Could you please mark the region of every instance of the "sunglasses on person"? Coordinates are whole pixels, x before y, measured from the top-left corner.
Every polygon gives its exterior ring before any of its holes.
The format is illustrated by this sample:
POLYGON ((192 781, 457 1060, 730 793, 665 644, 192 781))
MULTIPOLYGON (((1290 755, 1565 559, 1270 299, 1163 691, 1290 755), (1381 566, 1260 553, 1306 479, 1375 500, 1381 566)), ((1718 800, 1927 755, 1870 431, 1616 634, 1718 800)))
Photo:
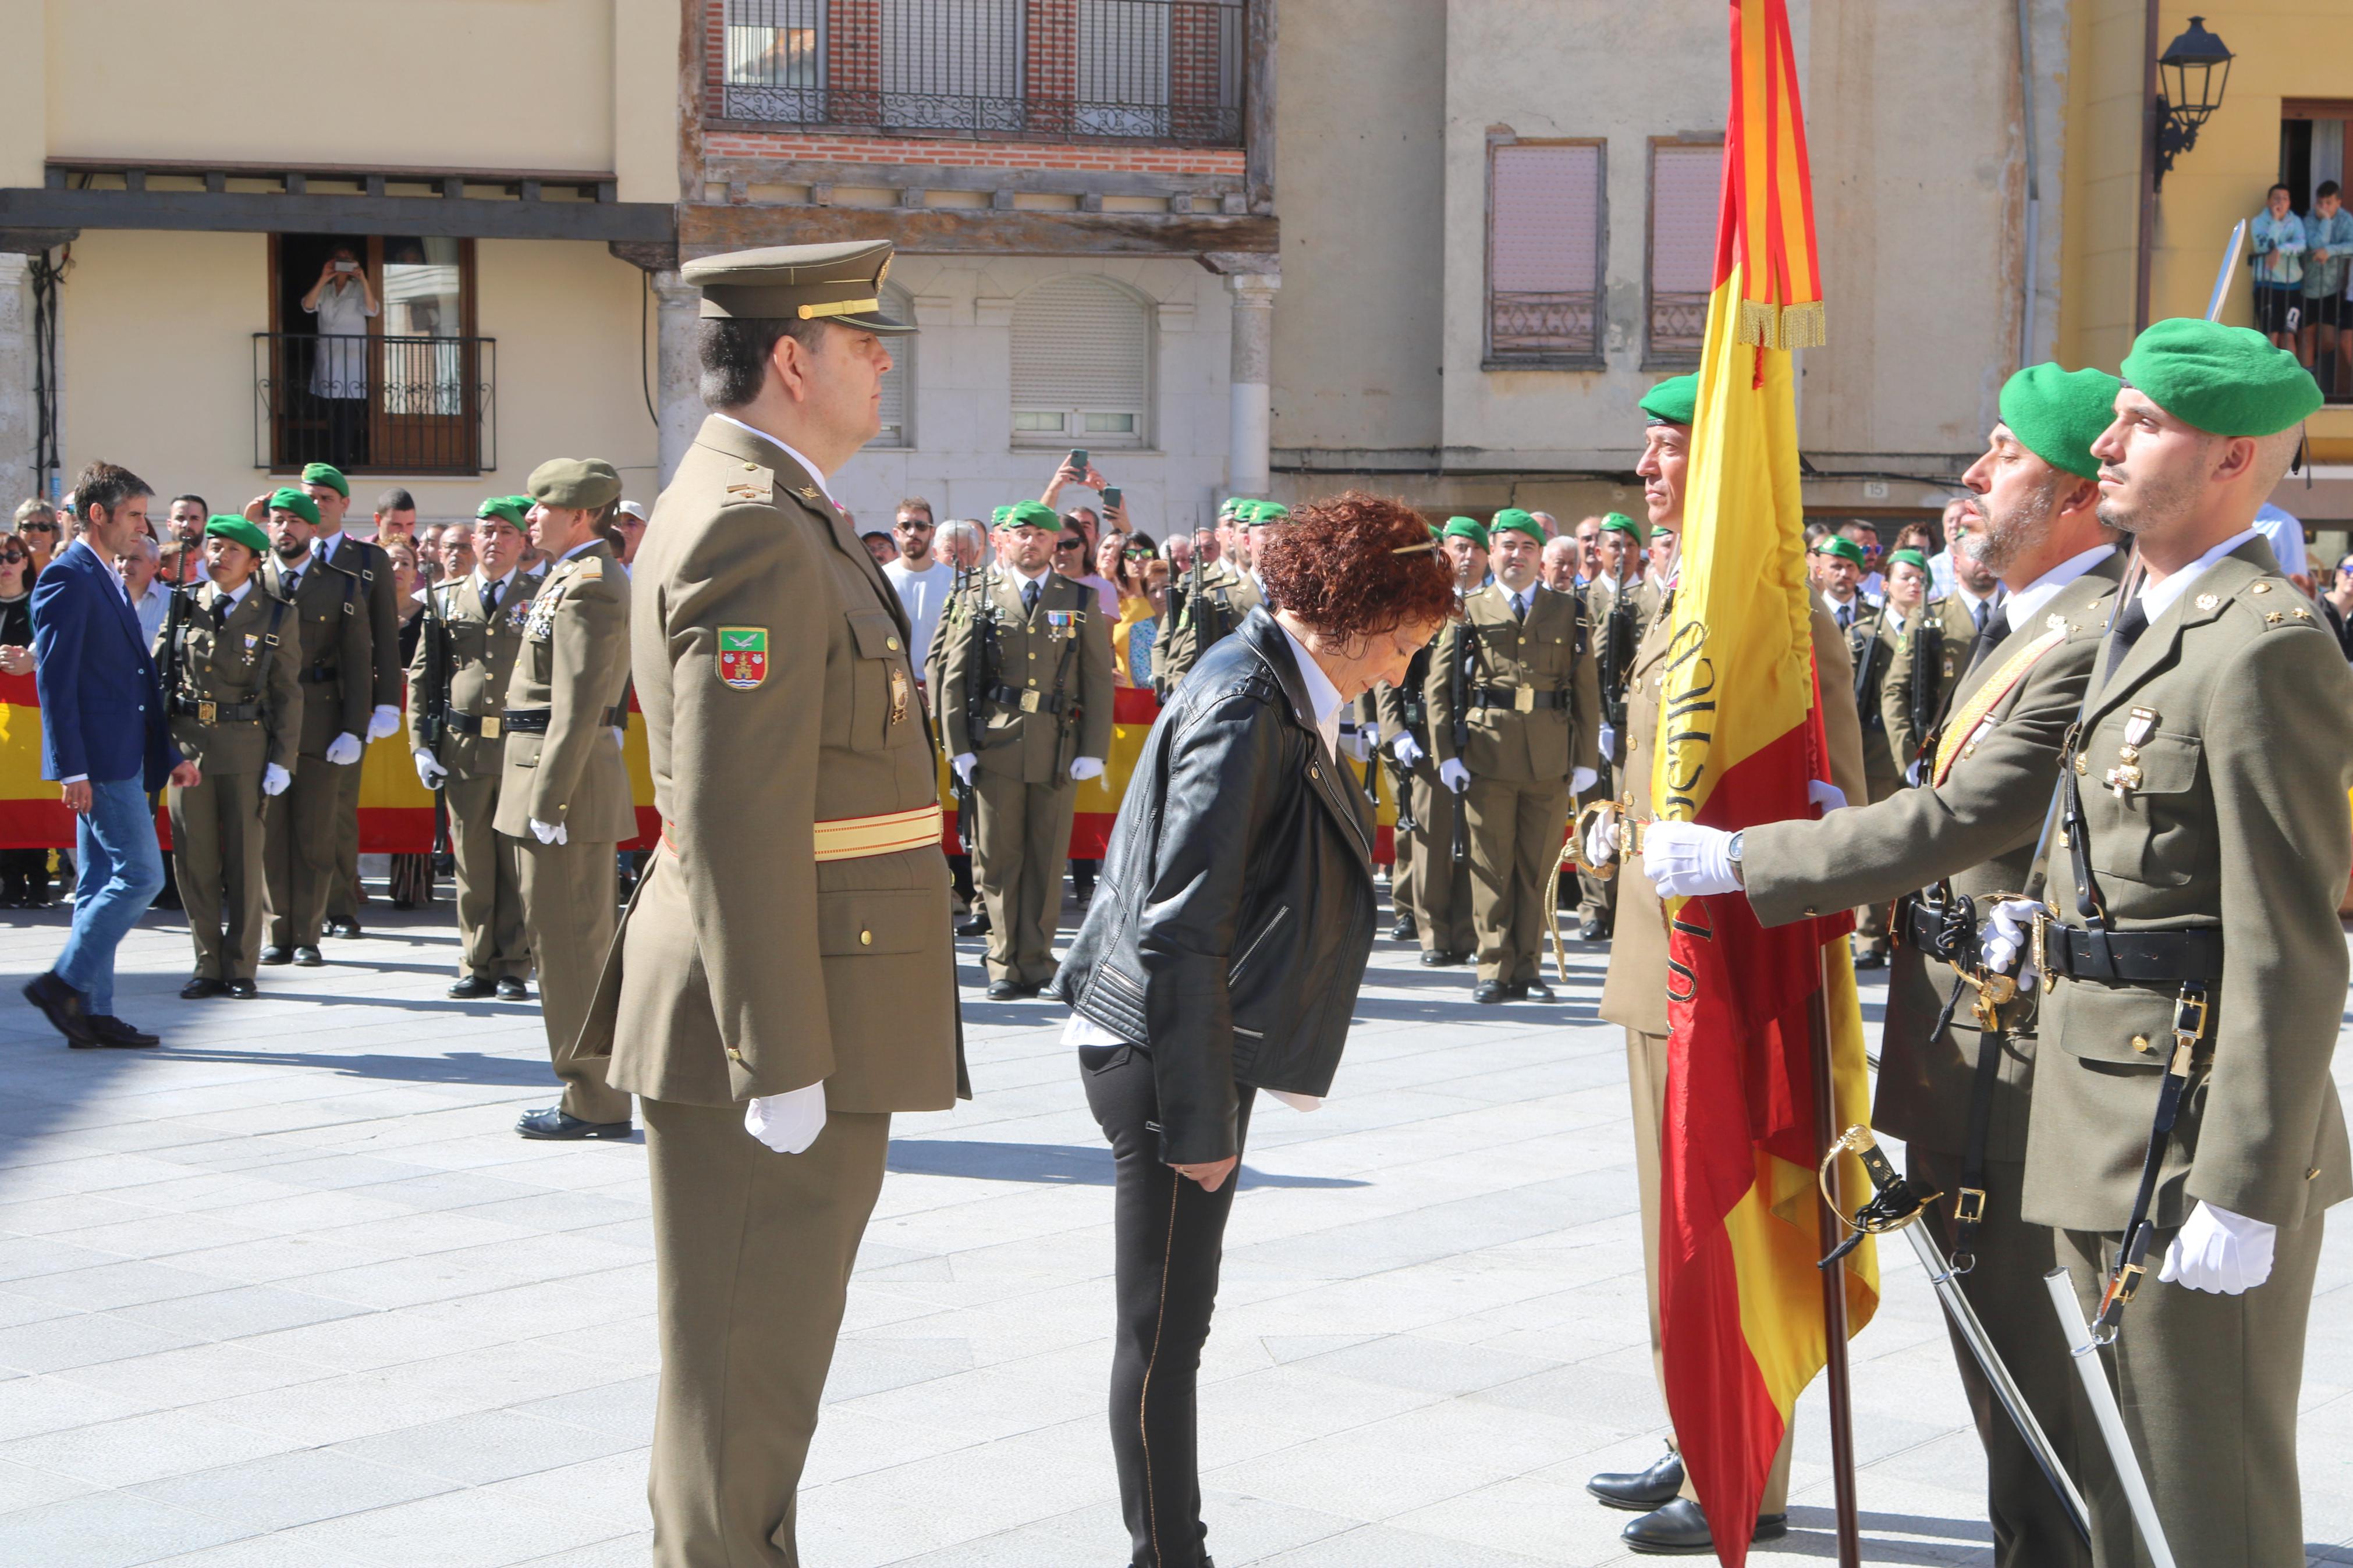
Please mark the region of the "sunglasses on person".
POLYGON ((895 527, 907 530, 923 530, 929 531, 936 528, 936 523, 929 520, 914 519, 904 519, 897 521, 895 527))
POLYGON ((27 521, 19 525, 19 532, 52 534, 57 531, 54 521, 27 521))
POLYGON ((19 550, 0 551, 0 563, 8 565, 20 564, 29 560, 28 552, 19 550))
POLYGON ((1083 539, 1064 538, 1057 542, 1056 551, 1082 551, 1086 547, 1083 539))

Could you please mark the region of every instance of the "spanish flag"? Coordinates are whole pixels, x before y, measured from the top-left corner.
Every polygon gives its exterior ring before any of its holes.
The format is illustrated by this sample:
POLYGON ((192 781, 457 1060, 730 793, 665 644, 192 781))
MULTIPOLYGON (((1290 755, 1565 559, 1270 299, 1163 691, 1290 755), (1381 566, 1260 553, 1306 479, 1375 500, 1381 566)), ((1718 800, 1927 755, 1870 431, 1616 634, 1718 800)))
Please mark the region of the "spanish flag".
MULTIPOLYGON (((1662 1159, 1662 1312, 1666 1394, 1686 1465, 1725 1564, 1743 1563, 1769 1467, 1799 1395, 1829 1354, 1815 1193, 1818 1152, 1836 1129, 1818 1127, 1810 1012, 1820 993, 1830 1019, 1830 1067, 1839 1126, 1868 1120, 1862 1026, 1843 917, 1764 930, 1738 896, 1681 900, 1669 909, 1671 1046, 1662 1159)), ((1805 576, 1791 351, 1824 341, 1807 162, 1786 0, 1731 0, 1731 87, 1716 265, 1687 475, 1680 588, 1674 601, 1653 779, 1657 815, 1730 829, 1810 814, 1809 783, 1829 777, 1805 576)), ((1847 1258, 1843 1282, 1851 1333, 1866 1322, 1878 1299, 1875 1257, 1868 1243, 1847 1258)), ((1859 1167, 1841 1170, 1844 1192, 1866 1191, 1859 1167)))

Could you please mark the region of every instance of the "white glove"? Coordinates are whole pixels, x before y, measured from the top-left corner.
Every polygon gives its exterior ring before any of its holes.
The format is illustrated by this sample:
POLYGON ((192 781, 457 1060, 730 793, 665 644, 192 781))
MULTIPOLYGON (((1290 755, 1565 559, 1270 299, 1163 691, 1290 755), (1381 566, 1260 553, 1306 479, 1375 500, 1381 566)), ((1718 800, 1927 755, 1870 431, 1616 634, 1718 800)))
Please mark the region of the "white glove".
POLYGON ((1733 835, 1723 830, 1687 822, 1662 820, 1651 825, 1642 845, 1643 869, 1662 898, 1732 893, 1742 886, 1733 871, 1729 850, 1733 835))
MULTIPOLYGON (((2007 974, 2027 947, 2034 917, 2046 907, 2035 900, 2014 899, 1997 901, 1980 932, 1982 956, 1988 972, 2007 974)), ((2030 963, 2017 977, 2021 991, 2031 986, 2036 972, 2030 963)))
POLYGON ((1598 781, 1598 771, 1588 767, 1577 767, 1573 770, 1571 781, 1571 793, 1573 796, 1580 796, 1598 781))
POLYGON ((349 732, 338 733, 324 752, 324 760, 337 766, 347 766, 360 762, 364 752, 363 744, 357 736, 349 732))
POLYGON ((1909 787, 1917 787, 1926 782, 1931 759, 1926 755, 1915 759, 1907 767, 1904 775, 1905 784, 1909 787))
POLYGON ((626 751, 625 731, 621 727, 614 726, 610 731, 616 742, 617 747, 626 751))
POLYGON ((398 707, 391 705, 380 705, 374 708, 367 732, 367 740, 371 742, 391 735, 399 729, 401 713, 398 707))
POLYGON ((976 754, 970 752, 957 754, 951 761, 952 768, 959 781, 969 785, 976 764, 976 754))
POLYGON ((1439 772, 1441 782, 1451 792, 1460 795, 1465 791, 1471 780, 1467 768, 1460 759, 1448 759, 1440 763, 1439 772))
POLYGON ((1830 812, 1847 807, 1849 803, 1842 791, 1828 781, 1813 780, 1809 783, 1809 803, 1819 808, 1820 815, 1827 816, 1830 812))
POLYGON ((2202 1201, 2198 1204, 2169 1245, 2158 1279, 2211 1293, 2236 1295, 2264 1284, 2274 1264, 2275 1226, 2202 1201))
POLYGON ((1597 868, 1610 864, 1617 858, 1620 842, 1619 826, 1614 811, 1597 814, 1586 835, 1585 852, 1587 864, 1597 868))
POLYGON ((747 1103, 744 1120, 745 1131, 773 1151, 788 1155, 806 1152, 817 1140, 826 1125, 827 1107, 823 1080, 801 1089, 772 1096, 755 1098, 747 1103))
POLYGON ((551 825, 532 817, 529 821, 530 830, 540 842, 546 845, 561 845, 567 842, 567 826, 563 824, 551 825))
POLYGON ((264 796, 275 796, 284 792, 290 783, 290 774, 288 769, 277 763, 267 763, 264 768, 261 786, 264 796))
POLYGON ((1605 722, 1599 728, 1597 739, 1599 751, 1604 757, 1616 756, 1618 748, 1618 733, 1614 726, 1605 722))
POLYGON ((420 783, 428 792, 438 790, 448 775, 448 770, 436 759, 430 751, 419 748, 414 754, 415 764, 420 783))
POLYGON ((1409 769, 1418 766, 1426 754, 1410 733, 1401 733, 1392 742, 1390 749, 1400 765, 1409 769))
POLYGON ((1082 783, 1095 779, 1102 775, 1104 770, 1103 759, 1085 756, 1080 756, 1073 759, 1070 766, 1070 775, 1072 780, 1082 783))

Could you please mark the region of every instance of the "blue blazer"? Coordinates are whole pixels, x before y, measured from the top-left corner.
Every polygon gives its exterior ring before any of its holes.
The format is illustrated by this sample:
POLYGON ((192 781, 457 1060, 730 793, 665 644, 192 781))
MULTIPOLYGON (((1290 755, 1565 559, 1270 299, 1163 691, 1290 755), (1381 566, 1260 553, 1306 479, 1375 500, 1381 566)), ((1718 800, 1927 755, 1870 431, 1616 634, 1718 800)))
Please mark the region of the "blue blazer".
POLYGON ((79 540, 59 552, 36 581, 31 607, 43 743, 43 777, 57 781, 81 774, 96 784, 140 778, 145 790, 159 790, 181 758, 170 739, 158 672, 137 620, 110 565, 79 540))

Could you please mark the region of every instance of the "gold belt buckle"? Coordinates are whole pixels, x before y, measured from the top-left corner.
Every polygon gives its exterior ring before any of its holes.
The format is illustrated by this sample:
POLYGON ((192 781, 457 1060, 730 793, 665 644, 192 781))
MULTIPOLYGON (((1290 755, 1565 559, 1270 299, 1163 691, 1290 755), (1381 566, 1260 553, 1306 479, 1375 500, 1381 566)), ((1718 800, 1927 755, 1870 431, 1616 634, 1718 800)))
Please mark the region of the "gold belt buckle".
POLYGON ((196 705, 196 716, 200 724, 212 725, 217 721, 217 704, 214 700, 199 700, 196 705))
POLYGON ((1019 711, 1033 714, 1040 711, 1041 695, 1036 689, 1025 689, 1021 694, 1019 703, 1019 711))
POLYGON ((1985 1190, 1962 1186, 1957 1193, 1955 1206, 1955 1216, 1957 1223, 1970 1224, 1979 1223, 1983 1219, 1988 1194, 1985 1190))
POLYGON ((479 727, 480 738, 494 740, 501 738, 502 727, 501 717, 486 715, 480 719, 479 727))
POLYGON ((1529 713, 1534 711, 1535 704, 1535 700, 1536 694, 1533 689, 1522 687, 1514 690, 1513 707, 1514 711, 1520 713, 1529 713))
POLYGON ((2033 918, 2031 937, 2034 959, 2042 987, 2046 994, 2054 991, 2059 978, 2053 972, 2048 959, 2048 934, 2052 921, 2048 910, 2038 909, 2033 918))

